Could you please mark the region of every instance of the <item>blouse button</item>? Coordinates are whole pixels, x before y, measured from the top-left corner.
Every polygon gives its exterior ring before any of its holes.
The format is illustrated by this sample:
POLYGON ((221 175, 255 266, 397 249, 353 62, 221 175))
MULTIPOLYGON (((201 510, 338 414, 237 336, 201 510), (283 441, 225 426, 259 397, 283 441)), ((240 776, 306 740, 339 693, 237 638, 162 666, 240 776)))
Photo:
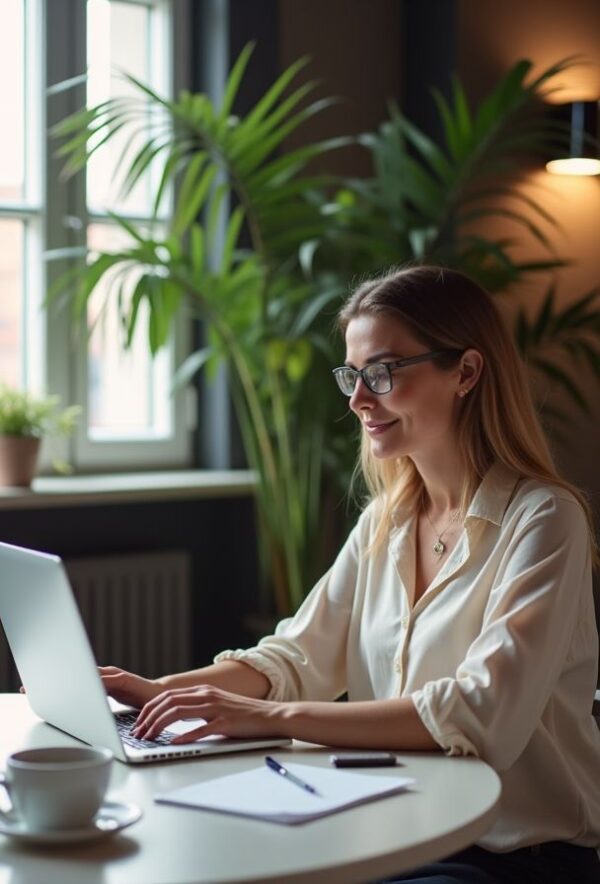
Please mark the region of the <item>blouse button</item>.
POLYGON ((396 660, 395 663, 395 670, 398 674, 402 672, 402 664, 401 660, 396 660))
POLYGON ((408 627, 410 620, 411 619, 407 616, 406 616, 401 619, 401 626, 406 629, 408 627))

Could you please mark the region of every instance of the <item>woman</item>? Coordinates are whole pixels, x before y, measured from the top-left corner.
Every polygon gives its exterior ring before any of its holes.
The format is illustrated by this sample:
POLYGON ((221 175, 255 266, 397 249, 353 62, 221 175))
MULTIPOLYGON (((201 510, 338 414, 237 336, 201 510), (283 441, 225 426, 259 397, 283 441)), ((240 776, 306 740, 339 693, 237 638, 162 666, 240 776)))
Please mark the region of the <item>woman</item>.
POLYGON ((557 474, 533 408, 522 363, 489 295, 456 271, 424 267, 400 270, 361 285, 341 310, 340 323, 346 339, 346 364, 333 372, 362 426, 362 468, 372 497, 330 571, 316 585, 295 616, 250 650, 225 651, 207 668, 150 681, 110 667, 102 669, 106 690, 118 699, 142 707, 135 734, 150 739, 177 718, 202 717, 208 723, 180 741, 216 733, 233 736, 282 735, 339 747, 432 750, 480 756, 499 773, 504 788, 499 819, 477 846, 401 879, 453 882, 588 882, 600 880, 600 863, 593 848, 600 843, 600 735, 591 713, 597 674, 598 646, 591 586, 592 533, 588 508, 580 494, 557 474), (346 690, 350 703, 332 702, 346 690))

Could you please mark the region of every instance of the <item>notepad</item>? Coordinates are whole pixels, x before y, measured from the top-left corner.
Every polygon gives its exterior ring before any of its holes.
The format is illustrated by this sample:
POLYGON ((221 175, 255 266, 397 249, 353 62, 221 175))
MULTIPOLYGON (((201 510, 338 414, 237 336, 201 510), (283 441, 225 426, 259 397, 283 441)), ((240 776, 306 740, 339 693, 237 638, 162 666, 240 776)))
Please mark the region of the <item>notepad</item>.
POLYGON ((282 824, 299 824, 407 790, 416 783, 412 778, 384 775, 373 775, 286 762, 285 768, 318 790, 319 795, 313 795, 263 765, 241 773, 233 774, 194 784, 155 796, 156 802, 249 817, 282 824))

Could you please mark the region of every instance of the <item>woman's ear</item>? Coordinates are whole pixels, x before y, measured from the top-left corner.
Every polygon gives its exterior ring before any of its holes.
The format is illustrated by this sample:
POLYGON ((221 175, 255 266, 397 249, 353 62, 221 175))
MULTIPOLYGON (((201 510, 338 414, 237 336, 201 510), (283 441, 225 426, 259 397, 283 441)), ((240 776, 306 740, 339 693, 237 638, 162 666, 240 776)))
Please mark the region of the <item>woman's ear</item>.
POLYGON ((462 355, 459 368, 459 385, 458 396, 464 396, 475 386, 478 381, 482 371, 484 362, 483 357, 479 351, 471 348, 466 350, 462 355))

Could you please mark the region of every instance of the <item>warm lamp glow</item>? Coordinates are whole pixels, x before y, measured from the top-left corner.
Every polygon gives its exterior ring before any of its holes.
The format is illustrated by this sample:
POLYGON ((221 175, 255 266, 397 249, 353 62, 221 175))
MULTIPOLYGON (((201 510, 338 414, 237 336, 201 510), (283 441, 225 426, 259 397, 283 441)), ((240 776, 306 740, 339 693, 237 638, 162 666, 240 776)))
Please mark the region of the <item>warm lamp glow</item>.
POLYGON ((550 111, 549 125, 553 126, 557 134, 557 143, 547 159, 546 166, 547 171, 557 175, 582 176, 591 176, 600 174, 600 101, 578 100, 561 104, 552 104, 550 111))
POLYGON ((600 174, 600 160, 596 159, 580 157, 572 157, 570 158, 556 159, 546 163, 546 170, 552 174, 578 176, 590 176, 600 174))

